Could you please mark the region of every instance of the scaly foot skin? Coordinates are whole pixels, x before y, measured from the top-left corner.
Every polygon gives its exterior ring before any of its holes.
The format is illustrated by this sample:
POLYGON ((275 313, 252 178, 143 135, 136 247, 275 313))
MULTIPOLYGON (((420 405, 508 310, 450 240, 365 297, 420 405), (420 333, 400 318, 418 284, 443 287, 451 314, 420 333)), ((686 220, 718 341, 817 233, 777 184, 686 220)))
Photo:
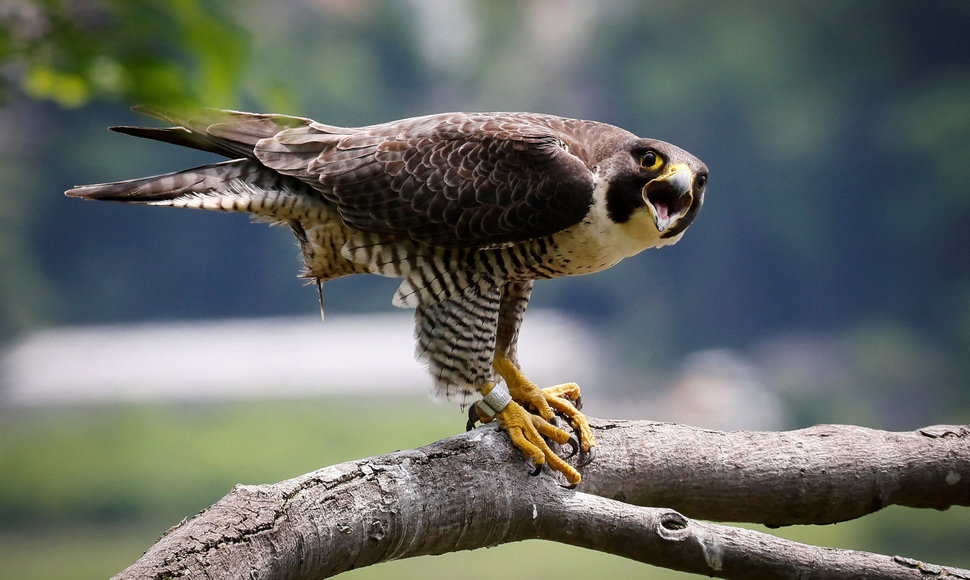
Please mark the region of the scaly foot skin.
POLYGON ((587 419, 578 409, 581 399, 579 386, 574 383, 566 383, 542 389, 524 377, 520 370, 507 358, 499 356, 494 359, 493 366, 504 379, 513 400, 528 408, 533 409, 546 421, 552 421, 556 411, 564 415, 578 435, 581 449, 584 454, 589 454, 591 449, 596 443, 587 419))
MULTIPOLYGON (((470 409, 468 427, 472 427, 477 417, 484 424, 496 418, 502 428, 508 431, 513 442, 536 467, 534 474, 538 474, 545 463, 555 470, 561 472, 573 487, 581 481, 580 473, 552 451, 542 436, 561 444, 569 443, 573 448, 572 457, 581 447, 584 455, 579 465, 586 465, 592 458, 591 451, 596 442, 585 416, 576 409, 580 399, 579 387, 573 382, 542 389, 526 379, 514 364, 504 357, 497 357, 493 365, 506 382, 512 400, 503 408, 490 409, 487 413, 477 404, 470 409), (579 441, 551 423, 557 412, 566 417, 579 437, 579 441)), ((489 384, 481 389, 483 397, 491 392, 495 385, 489 384)))
MULTIPOLYGON (((479 419, 483 424, 497 419, 500 428, 508 432, 513 444, 536 466, 533 475, 538 475, 543 465, 547 463, 553 469, 563 474, 572 487, 581 481, 581 475, 553 451, 543 437, 547 438, 560 444, 575 443, 574 438, 567 432, 553 425, 542 417, 531 413, 514 401, 510 401, 505 408, 499 411, 493 417, 486 413, 476 403, 475 407, 479 419)), ((491 384, 482 389, 483 396, 491 392, 495 385, 491 384)))

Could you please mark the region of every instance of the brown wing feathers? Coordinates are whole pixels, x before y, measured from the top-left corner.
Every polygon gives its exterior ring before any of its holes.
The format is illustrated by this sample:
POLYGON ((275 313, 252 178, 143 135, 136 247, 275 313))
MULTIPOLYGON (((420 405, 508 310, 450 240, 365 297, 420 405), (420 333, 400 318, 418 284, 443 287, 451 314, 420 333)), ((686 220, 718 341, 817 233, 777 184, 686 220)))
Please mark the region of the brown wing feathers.
MULTIPOLYGON (((117 127, 115 131, 208 151, 239 160, 213 170, 179 172, 180 184, 169 196, 191 191, 190 178, 202 175, 210 180, 219 175, 235 176, 238 172, 270 171, 303 180, 334 205, 347 225, 357 230, 381 234, 404 235, 425 244, 455 247, 471 247, 515 242, 548 235, 581 221, 592 203, 592 174, 584 162, 568 152, 557 132, 562 122, 553 117, 506 114, 450 114, 416 118, 355 129, 328 126, 298 117, 206 110, 185 118, 156 111, 142 111, 180 126, 167 128, 117 127)), ((136 182, 114 184, 101 198, 137 201, 136 182)), ((93 189, 73 190, 77 196, 98 197, 93 189)))
POLYGON ((592 174, 583 162, 568 153, 556 136, 522 121, 517 134, 506 130, 493 134, 489 125, 471 125, 463 115, 450 122, 447 115, 436 119, 422 118, 362 129, 350 136, 317 133, 313 125, 292 129, 256 144, 256 156, 270 168, 307 180, 317 178, 322 194, 336 204, 342 217, 352 227, 369 232, 407 236, 426 244, 464 247, 514 242, 547 235, 579 222, 589 209, 592 191, 592 174), (317 155, 306 161, 315 146, 317 155))

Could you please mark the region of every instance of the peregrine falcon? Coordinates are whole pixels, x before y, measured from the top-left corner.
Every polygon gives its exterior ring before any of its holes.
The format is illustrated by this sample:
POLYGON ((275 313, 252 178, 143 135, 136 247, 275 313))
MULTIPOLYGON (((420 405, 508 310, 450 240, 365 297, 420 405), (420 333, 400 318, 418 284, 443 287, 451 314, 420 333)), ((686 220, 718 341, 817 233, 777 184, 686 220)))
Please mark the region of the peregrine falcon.
POLYGON ((644 250, 678 242, 702 206, 708 170, 700 160, 672 144, 638 136, 609 124, 533 113, 441 113, 351 129, 293 116, 209 110, 183 115, 143 109, 174 127, 111 127, 115 131, 216 153, 230 160, 148 178, 77 187, 65 192, 70 197, 156 205, 243 212, 291 227, 301 246, 307 278, 318 283, 350 274, 371 273, 403 279, 392 303, 415 310, 416 357, 427 364, 436 393, 470 407, 469 423, 496 421, 539 472, 546 463, 574 486, 582 475, 553 450, 550 442, 569 444, 588 461, 596 441, 580 406, 580 390, 574 382, 541 389, 522 374, 516 352, 519 329, 535 280, 598 272, 644 250), (576 436, 557 426, 556 415, 563 416, 576 436))

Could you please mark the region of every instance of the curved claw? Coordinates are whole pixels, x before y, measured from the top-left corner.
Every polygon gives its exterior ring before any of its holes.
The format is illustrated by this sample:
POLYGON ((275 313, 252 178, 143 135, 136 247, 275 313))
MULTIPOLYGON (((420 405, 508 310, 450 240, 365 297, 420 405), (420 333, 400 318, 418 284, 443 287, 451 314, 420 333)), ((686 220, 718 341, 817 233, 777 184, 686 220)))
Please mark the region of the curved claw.
POLYGON ((573 404, 577 410, 582 410, 583 406, 582 396, 581 394, 577 396, 577 397, 573 402, 573 404))
POLYGON ((469 406, 468 413, 468 419, 466 425, 466 432, 472 430, 475 426, 479 419, 476 408, 477 403, 473 403, 473 404, 469 406))
POLYGON ((587 465, 593 461, 595 457, 596 453, 595 451, 596 447, 594 446, 589 448, 587 452, 581 454, 579 460, 577 464, 579 467, 583 467, 587 465))
POLYGON ((530 476, 538 476, 541 472, 544 464, 542 463, 538 463, 540 464, 536 464, 535 468, 531 473, 530 471, 530 476))
POLYGON ((580 442, 576 436, 570 436, 570 437, 567 443, 571 446, 571 451, 566 457, 567 459, 575 456, 579 452, 580 448, 580 442))
POLYGON ((578 485, 578 484, 573 483, 575 484, 561 485, 560 483, 560 487, 564 489, 571 490, 575 489, 578 485))

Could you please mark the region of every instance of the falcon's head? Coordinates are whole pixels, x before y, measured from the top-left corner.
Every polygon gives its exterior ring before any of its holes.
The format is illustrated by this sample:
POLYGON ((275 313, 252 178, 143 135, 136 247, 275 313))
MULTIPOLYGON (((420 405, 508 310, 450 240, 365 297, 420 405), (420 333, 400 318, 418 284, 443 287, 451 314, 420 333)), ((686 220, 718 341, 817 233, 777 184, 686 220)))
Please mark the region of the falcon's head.
POLYGON ((600 165, 601 176, 608 184, 605 196, 607 214, 611 221, 628 230, 631 236, 642 241, 648 247, 659 247, 677 242, 695 218, 702 205, 708 170, 705 164, 689 153, 666 142, 650 139, 635 139, 621 147, 600 165))

